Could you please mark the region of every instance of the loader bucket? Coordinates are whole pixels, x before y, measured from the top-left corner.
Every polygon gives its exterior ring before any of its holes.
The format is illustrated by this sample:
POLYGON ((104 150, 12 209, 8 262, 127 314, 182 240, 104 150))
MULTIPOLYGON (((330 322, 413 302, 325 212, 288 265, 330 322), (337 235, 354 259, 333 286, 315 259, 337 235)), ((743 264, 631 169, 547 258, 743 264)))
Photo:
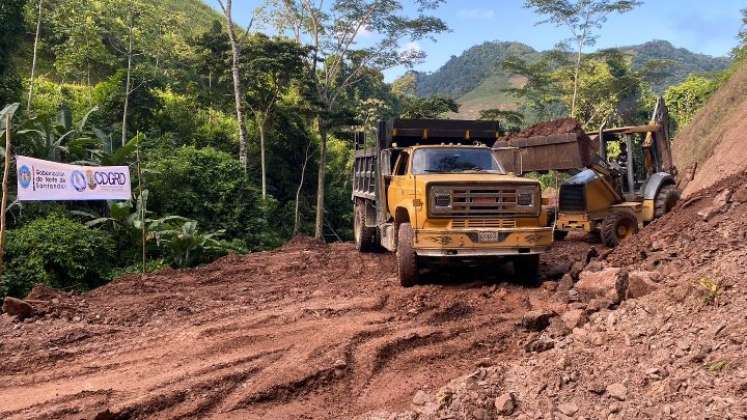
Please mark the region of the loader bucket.
POLYGON ((525 138, 513 138, 506 140, 500 140, 496 142, 493 148, 497 159, 501 162, 507 171, 519 174, 530 172, 545 172, 551 170, 564 171, 589 167, 593 162, 595 154, 595 147, 588 135, 582 132, 577 132, 525 138))

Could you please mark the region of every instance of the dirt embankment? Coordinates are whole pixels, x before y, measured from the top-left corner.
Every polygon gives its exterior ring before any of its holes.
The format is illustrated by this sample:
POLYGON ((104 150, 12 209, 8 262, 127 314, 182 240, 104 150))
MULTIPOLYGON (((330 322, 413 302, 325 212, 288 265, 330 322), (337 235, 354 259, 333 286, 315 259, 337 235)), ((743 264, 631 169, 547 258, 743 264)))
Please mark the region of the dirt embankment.
POLYGON ((637 236, 623 243, 602 261, 592 263, 581 273, 579 282, 570 290, 558 289, 558 295, 565 295, 571 309, 557 318, 574 328, 564 331, 553 328, 556 317, 536 340, 541 346, 526 347, 523 357, 476 370, 451 382, 434 393, 416 396, 408 411, 395 413, 379 411, 360 417, 367 420, 415 418, 420 419, 462 418, 467 419, 491 419, 509 415, 518 419, 568 419, 572 418, 639 419, 747 419, 747 281, 747 173, 742 173, 721 181, 681 202, 671 213, 648 226, 637 236), (602 285, 604 294, 617 295, 617 288, 626 289, 627 299, 617 304, 600 304, 598 299, 585 299, 582 294, 602 285))
POLYGON ((710 186, 724 178, 738 173, 747 169, 747 117, 747 64, 741 66, 731 77, 713 96, 695 117, 692 123, 679 134, 673 143, 673 153, 675 162, 683 175, 680 180, 685 196, 689 196, 699 190, 710 186))
MULTIPOLYGON (((0 315, 0 418, 164 418, 347 418, 381 407, 405 409, 418 390, 431 391, 479 365, 517 358, 529 333, 517 325, 525 313, 534 310, 563 312, 565 305, 554 298, 555 281, 534 289, 511 283, 511 268, 498 265, 431 274, 424 285, 404 290, 397 284, 394 258, 387 254, 358 254, 350 244, 322 245, 299 239, 280 250, 241 257, 231 256, 196 270, 168 270, 155 275, 126 277, 84 295, 75 295, 39 288, 29 297, 37 314, 22 323, 0 315)), ((586 258, 590 245, 569 241, 546 257, 542 270, 546 277, 559 277, 575 258, 586 258)))

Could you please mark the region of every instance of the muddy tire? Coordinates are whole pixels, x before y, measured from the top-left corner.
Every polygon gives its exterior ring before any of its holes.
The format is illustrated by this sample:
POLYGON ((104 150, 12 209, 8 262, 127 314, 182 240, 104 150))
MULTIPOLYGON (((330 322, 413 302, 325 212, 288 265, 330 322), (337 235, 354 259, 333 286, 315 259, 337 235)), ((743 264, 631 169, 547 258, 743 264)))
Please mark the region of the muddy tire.
POLYGON ((553 236, 554 240, 560 241, 565 240, 569 232, 568 231, 560 230, 556 229, 555 231, 554 229, 553 236))
POLYGON ((675 185, 670 185, 672 184, 661 187, 655 198, 655 208, 654 217, 657 218, 661 217, 672 209, 680 198, 680 194, 677 190, 675 185))
POLYGON ((612 212, 603 220, 601 228, 601 234, 602 242, 608 247, 612 248, 617 246, 624 239, 633 235, 638 232, 638 222, 636 218, 633 214, 626 212, 612 212))
POLYGON ((513 258, 514 273, 518 280, 523 284, 530 286, 535 286, 539 284, 539 273, 540 255, 524 255, 513 258))
POLYGON ((369 252, 377 250, 376 237, 376 228, 368 227, 366 225, 366 216, 365 203, 358 202, 355 206, 354 219, 354 236, 356 249, 361 252, 369 252))
POLYGON ((418 280, 418 264, 416 252, 413 247, 414 241, 414 233, 410 223, 403 223, 399 225, 398 233, 397 252, 396 251, 398 270, 398 276, 402 287, 411 287, 417 284, 418 280))

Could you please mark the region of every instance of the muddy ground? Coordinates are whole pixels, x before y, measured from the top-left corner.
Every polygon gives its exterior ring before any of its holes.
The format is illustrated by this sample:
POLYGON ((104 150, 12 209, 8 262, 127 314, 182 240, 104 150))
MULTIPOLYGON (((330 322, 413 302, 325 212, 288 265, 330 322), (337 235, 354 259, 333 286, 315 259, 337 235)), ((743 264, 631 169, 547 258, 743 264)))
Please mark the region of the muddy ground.
POLYGON ((556 281, 575 259, 585 258, 591 246, 581 241, 565 241, 544 257, 542 270, 546 283, 533 288, 514 283, 511 265, 494 264, 448 271, 436 270, 427 276, 424 285, 404 290, 397 283, 394 258, 388 254, 358 254, 350 244, 321 245, 298 239, 278 251, 227 257, 206 267, 185 271, 169 270, 154 275, 126 277, 80 296, 38 287, 29 297, 38 314, 22 323, 4 314, 0 321, 0 418, 258 418, 287 419, 349 418, 381 407, 394 410, 406 408, 417 391, 432 391, 477 366, 520 357, 528 332, 518 325, 524 313, 538 309, 562 312, 566 306, 555 298, 556 281))

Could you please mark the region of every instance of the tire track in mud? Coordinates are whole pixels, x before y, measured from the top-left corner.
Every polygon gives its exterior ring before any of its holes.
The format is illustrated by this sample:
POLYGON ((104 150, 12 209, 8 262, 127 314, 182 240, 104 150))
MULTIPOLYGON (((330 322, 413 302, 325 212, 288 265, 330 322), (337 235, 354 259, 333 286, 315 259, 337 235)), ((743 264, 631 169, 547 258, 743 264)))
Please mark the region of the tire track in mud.
POLYGON ((405 289, 396 284, 394 257, 386 254, 357 254, 350 244, 321 245, 307 241, 295 241, 278 251, 229 257, 195 270, 167 270, 156 275, 126 277, 82 296, 59 294, 60 304, 76 312, 57 317, 51 303, 48 315, 31 324, 15 324, 7 317, 0 317, 0 357, 11 362, 9 367, 0 368, 0 418, 92 418, 101 412, 110 418, 343 418, 381 407, 393 409, 406 405, 418 389, 436 389, 452 378, 472 369, 480 358, 516 358, 526 333, 516 329, 516 322, 527 309, 556 309, 550 288, 526 288, 510 282, 512 274, 496 267, 432 274, 435 283, 405 289), (81 318, 81 322, 70 322, 71 314, 81 318))

